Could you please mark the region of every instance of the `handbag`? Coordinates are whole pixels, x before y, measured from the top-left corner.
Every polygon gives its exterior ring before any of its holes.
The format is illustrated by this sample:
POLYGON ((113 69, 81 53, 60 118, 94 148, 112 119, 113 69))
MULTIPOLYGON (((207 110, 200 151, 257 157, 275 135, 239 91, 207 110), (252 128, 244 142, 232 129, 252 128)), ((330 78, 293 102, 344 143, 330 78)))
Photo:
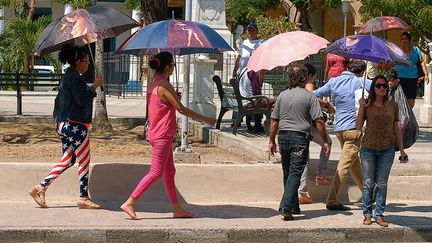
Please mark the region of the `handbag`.
MULTIPOLYGON (((419 135, 419 127, 416 119, 414 113, 407 103, 406 98, 403 92, 401 85, 399 84, 396 88, 390 91, 389 96, 389 100, 395 101, 398 105, 399 109, 399 124, 401 131, 402 140, 404 149, 411 147, 416 141, 419 135)), ((396 151, 399 151, 398 145, 395 144, 396 151)))
POLYGON ((418 59, 416 63, 417 69, 417 73, 419 78, 425 77, 425 73, 423 71, 422 65, 420 61, 420 55, 418 55, 418 59))
POLYGON ((57 116, 58 110, 59 109, 60 97, 60 91, 59 91, 56 96, 55 100, 54 101, 53 116, 54 120, 57 116))

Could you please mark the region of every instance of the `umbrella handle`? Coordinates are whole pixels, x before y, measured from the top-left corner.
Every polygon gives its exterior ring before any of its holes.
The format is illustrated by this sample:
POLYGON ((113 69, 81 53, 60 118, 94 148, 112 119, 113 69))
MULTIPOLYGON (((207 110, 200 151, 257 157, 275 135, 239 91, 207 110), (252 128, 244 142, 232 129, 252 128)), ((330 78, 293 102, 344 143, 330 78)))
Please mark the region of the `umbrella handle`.
MULTIPOLYGON (((94 70, 95 70, 95 74, 97 77, 98 73, 97 67, 96 67, 94 58, 93 53, 91 49, 90 44, 87 44, 87 46, 89 50, 89 55, 93 64, 94 70)), ((100 86, 101 91, 105 91, 104 90, 103 86, 100 86)))

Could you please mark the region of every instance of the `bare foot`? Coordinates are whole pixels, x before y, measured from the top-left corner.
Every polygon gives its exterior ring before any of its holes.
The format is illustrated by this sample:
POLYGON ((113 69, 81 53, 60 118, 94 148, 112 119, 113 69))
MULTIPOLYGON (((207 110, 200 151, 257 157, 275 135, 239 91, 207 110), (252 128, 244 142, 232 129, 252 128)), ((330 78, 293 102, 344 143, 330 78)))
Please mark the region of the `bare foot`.
POLYGON ((178 210, 173 213, 175 215, 172 217, 177 218, 192 218, 193 216, 193 214, 185 210, 181 209, 179 210, 178 210))
POLYGON ((132 218, 130 219, 137 220, 141 220, 142 218, 137 216, 135 212, 133 207, 130 204, 129 206, 126 202, 122 204, 120 208, 125 212, 132 218))

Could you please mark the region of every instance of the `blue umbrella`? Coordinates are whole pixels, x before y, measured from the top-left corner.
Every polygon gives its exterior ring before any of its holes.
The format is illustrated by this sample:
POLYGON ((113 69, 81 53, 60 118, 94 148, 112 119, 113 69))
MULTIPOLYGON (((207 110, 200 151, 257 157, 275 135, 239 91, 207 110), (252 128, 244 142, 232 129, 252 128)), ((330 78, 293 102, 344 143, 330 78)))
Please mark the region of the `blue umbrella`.
POLYGON ((349 36, 339 39, 334 42, 327 48, 327 52, 353 59, 359 59, 363 60, 370 61, 381 64, 389 63, 393 63, 410 66, 411 62, 408 56, 395 44, 389 41, 380 38, 373 35, 352 35, 354 36, 349 36))
POLYGON ((118 49, 116 53, 139 55, 155 54, 162 51, 167 51, 177 55, 181 55, 199 53, 221 53, 225 51, 234 51, 231 47, 215 30, 204 24, 191 21, 175 20, 166 20, 153 23, 142 28, 129 37, 118 49))

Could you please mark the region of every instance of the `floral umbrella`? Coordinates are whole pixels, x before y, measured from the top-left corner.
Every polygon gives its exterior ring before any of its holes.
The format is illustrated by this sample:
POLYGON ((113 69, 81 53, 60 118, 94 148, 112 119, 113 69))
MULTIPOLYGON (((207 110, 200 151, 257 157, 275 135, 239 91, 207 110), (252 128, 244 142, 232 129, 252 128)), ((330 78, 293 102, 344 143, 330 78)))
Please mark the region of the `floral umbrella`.
POLYGON ((334 42, 327 48, 327 52, 331 53, 348 58, 353 59, 359 59, 373 62, 382 64, 389 63, 394 63, 404 65, 410 65, 411 62, 402 49, 395 44, 391 42, 375 36, 373 35, 353 35, 345 37, 339 39, 334 42))
POLYGON ((76 46, 82 46, 99 40, 116 36, 123 32, 139 26, 137 22, 123 13, 110 7, 93 6, 85 9, 78 9, 55 20, 46 27, 36 43, 32 51, 33 54, 39 56, 55 51, 60 50, 64 44, 70 44, 76 46))
POLYGON ((383 31, 391 29, 411 29, 411 27, 405 22, 401 19, 397 17, 391 16, 379 16, 381 17, 376 17, 370 20, 361 27, 358 33, 361 34, 383 31))

